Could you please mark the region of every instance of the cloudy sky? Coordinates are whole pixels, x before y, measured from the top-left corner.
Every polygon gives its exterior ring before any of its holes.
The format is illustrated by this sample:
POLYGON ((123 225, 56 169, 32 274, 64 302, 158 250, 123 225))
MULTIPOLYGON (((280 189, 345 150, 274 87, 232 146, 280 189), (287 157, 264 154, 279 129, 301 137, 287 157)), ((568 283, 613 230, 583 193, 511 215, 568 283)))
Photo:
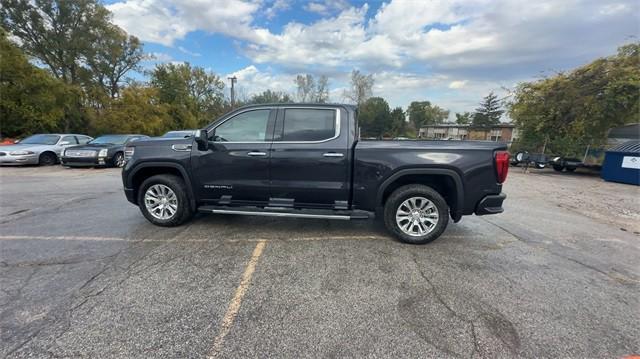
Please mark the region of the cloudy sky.
POLYGON ((340 102, 351 70, 355 68, 375 76, 374 95, 385 97, 391 105, 405 107, 413 100, 429 100, 454 112, 472 111, 484 95, 492 90, 504 96, 504 88, 512 88, 516 83, 582 65, 598 57, 613 54, 618 46, 638 39, 640 35, 640 1, 520 0, 442 0, 374 1, 320 0, 308 1, 286 0, 111 0, 106 2, 117 24, 144 41, 146 51, 155 55, 155 62, 187 62, 204 67, 224 77, 236 75, 241 92, 246 95, 271 89, 294 92, 293 78, 299 73, 330 76, 331 101, 340 102))

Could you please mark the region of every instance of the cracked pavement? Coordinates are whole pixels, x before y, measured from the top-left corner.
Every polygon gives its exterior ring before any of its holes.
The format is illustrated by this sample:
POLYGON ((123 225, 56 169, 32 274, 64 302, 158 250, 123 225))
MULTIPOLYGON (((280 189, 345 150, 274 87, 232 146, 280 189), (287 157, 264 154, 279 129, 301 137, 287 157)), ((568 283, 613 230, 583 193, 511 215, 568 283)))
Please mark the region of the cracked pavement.
POLYGON ((0 357, 154 357, 201 358, 208 354, 257 242, 267 241, 241 304, 217 357, 452 357, 469 358, 510 357, 619 357, 640 352, 640 278, 639 187, 602 182, 598 177, 578 173, 559 175, 547 170, 527 174, 512 168, 506 186, 505 213, 496 216, 466 217, 458 224, 451 224, 440 239, 426 246, 404 245, 390 238, 376 220, 354 222, 230 216, 199 216, 182 228, 154 228, 123 196, 118 169, 0 168, 0 357), (610 215, 594 212, 593 198, 600 200, 610 215))

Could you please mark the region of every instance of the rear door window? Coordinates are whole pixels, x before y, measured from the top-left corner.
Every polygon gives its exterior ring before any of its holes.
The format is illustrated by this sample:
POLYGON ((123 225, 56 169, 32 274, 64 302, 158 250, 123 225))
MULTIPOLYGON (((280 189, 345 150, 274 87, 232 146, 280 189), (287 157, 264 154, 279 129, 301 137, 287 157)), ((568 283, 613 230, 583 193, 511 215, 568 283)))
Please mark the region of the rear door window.
POLYGON ((284 115, 283 134, 280 141, 294 141, 298 142, 321 141, 330 139, 336 136, 337 131, 336 124, 336 111, 333 109, 285 109, 284 115))
POLYGON ((78 143, 75 137, 75 136, 64 136, 63 138, 62 136, 61 142, 66 142, 71 145, 75 144, 79 144, 78 143))
POLYGON ((84 136, 76 136, 76 138, 79 144, 84 144, 88 143, 91 139, 90 137, 84 136))

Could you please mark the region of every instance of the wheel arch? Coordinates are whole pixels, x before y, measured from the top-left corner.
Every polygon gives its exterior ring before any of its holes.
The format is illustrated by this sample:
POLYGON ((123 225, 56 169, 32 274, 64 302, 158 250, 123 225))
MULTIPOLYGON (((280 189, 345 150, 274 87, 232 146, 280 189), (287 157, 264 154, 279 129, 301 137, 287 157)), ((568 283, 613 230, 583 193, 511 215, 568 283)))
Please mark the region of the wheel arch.
POLYGON ((195 197, 190 178, 186 170, 182 165, 174 163, 165 163, 147 162, 135 166, 127 177, 127 183, 128 187, 133 189, 134 193, 133 197, 137 203, 138 189, 146 179, 152 176, 166 174, 170 174, 182 178, 188 191, 191 210, 196 210, 196 204, 195 197))
POLYGON ((453 170, 441 168, 417 168, 399 170, 388 177, 379 187, 376 200, 377 205, 383 206, 390 194, 398 188, 404 185, 411 184, 422 184, 432 188, 442 195, 450 208, 450 214, 455 223, 461 219, 464 206, 464 189, 462 180, 459 174, 453 170))

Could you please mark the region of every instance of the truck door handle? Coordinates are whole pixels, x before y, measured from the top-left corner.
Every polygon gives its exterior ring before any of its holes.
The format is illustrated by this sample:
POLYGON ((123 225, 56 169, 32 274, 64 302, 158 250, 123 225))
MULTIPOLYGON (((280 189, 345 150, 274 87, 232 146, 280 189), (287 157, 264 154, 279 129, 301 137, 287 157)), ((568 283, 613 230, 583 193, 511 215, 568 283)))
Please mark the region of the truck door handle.
POLYGON ((344 155, 345 154, 333 152, 328 152, 323 154, 323 157, 343 157, 344 155))
POLYGON ((247 153, 247 155, 253 157, 266 156, 266 154, 265 152, 251 151, 247 153))

